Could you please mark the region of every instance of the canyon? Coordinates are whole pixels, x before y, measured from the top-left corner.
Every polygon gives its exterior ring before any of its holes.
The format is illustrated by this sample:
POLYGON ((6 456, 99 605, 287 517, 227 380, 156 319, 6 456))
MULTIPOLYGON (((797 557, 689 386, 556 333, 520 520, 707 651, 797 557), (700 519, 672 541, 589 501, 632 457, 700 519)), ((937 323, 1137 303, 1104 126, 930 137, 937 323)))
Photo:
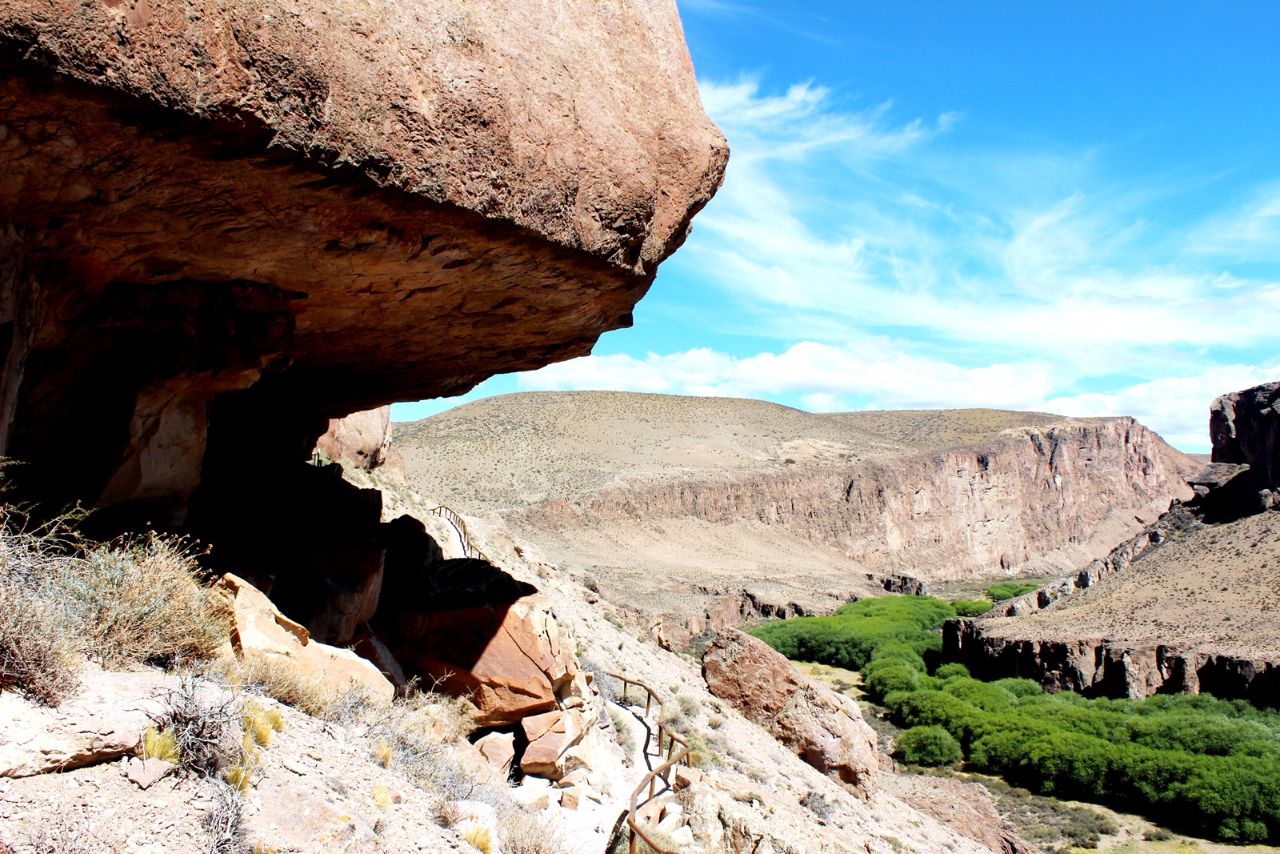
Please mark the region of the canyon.
POLYGON ((1280 517, 1273 497, 1280 482, 1274 455, 1280 435, 1280 384, 1273 383, 1219 397, 1209 410, 1214 465, 1192 481, 1196 495, 1173 508, 1145 530, 1072 576, 999 606, 979 619, 950 621, 944 629, 944 658, 962 662, 982 678, 1031 677, 1054 689, 1075 691, 1088 695, 1144 697, 1156 693, 1205 691, 1219 697, 1247 699, 1258 705, 1280 707, 1280 646, 1276 643, 1277 601, 1280 596, 1280 517))
POLYGON ((850 598, 893 592, 925 592, 931 584, 978 577, 1061 574, 1099 557, 1158 517, 1174 499, 1193 496, 1184 479, 1202 467, 1130 418, 1071 419, 1053 415, 976 410, 813 414, 759 401, 619 393, 554 393, 514 394, 468 404, 418 423, 397 425, 395 443, 412 486, 472 515, 500 517, 549 560, 591 575, 603 595, 653 616, 664 641, 680 647, 695 635, 755 618, 829 612, 850 598))

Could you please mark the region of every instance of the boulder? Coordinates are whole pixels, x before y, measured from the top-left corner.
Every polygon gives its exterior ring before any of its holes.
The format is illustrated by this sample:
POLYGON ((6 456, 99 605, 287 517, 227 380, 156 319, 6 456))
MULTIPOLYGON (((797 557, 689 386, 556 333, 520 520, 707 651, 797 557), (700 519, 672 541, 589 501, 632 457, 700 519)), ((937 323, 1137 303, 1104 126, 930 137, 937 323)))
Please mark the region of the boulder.
POLYGON ((386 461, 391 442, 390 406, 384 406, 369 410, 353 413, 342 418, 328 420, 328 429, 316 442, 316 451, 325 453, 332 461, 345 461, 361 468, 369 470, 379 467, 386 461))
POLYGON ((710 691, 738 709, 744 716, 763 727, 813 767, 856 787, 865 795, 869 795, 878 765, 875 734, 864 721, 856 702, 804 676, 786 658, 763 642, 732 628, 719 631, 707 648, 702 659, 703 676, 710 691))
POLYGON ((353 652, 314 641, 306 628, 280 613, 266 595, 243 579, 228 573, 210 588, 210 601, 229 627, 229 638, 222 653, 241 661, 273 667, 292 667, 304 676, 317 680, 337 690, 345 690, 355 687, 365 690, 374 698, 389 701, 394 695, 394 686, 372 663, 353 652))
POLYGON ((557 710, 546 713, 528 716, 521 721, 523 732, 528 743, 521 757, 520 768, 524 773, 557 780, 570 770, 565 761, 566 753, 582 739, 587 729, 583 715, 577 710, 557 710))
MULTIPOLYGON (((428 611, 406 610, 388 622, 389 645, 407 671, 438 681, 438 689, 469 698, 475 709, 475 723, 482 728, 516 723, 526 716, 552 710, 559 704, 581 705, 574 700, 590 694, 576 661, 573 639, 558 621, 549 599, 539 593, 525 593, 527 586, 513 587, 499 580, 485 589, 433 596, 422 590, 416 600, 420 607, 440 608, 428 611), (522 594, 510 601, 504 601, 513 593, 522 594)), ((470 564, 476 570, 505 575, 480 561, 448 561, 444 564, 470 564)), ((414 602, 402 602, 399 607, 413 609, 414 602)))
POLYGON ((477 740, 474 744, 484 758, 505 777, 510 771, 515 755, 514 741, 516 736, 512 733, 492 732, 477 740))

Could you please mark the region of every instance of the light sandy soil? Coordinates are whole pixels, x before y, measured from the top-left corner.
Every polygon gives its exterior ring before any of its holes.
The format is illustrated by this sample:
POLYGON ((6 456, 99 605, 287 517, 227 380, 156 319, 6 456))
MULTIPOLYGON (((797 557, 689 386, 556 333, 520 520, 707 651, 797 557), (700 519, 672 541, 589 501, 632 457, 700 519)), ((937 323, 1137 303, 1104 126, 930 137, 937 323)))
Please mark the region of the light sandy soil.
POLYGON ((1135 646, 1161 644, 1225 654, 1248 659, 1280 657, 1280 512, 1269 512, 1229 523, 1197 528, 1151 551, 1128 569, 1048 609, 1027 616, 988 621, 983 628, 991 635, 1032 639, 1106 638, 1116 643, 1135 646))
POLYGON ((549 499, 581 499, 607 486, 647 479, 716 472, 755 471, 815 461, 853 461, 970 444, 1009 428, 1065 422, 1061 416, 983 409, 814 414, 759 400, 602 392, 545 392, 506 395, 473 402, 418 422, 394 424, 394 447, 403 455, 411 486, 469 513, 528 507, 549 499))

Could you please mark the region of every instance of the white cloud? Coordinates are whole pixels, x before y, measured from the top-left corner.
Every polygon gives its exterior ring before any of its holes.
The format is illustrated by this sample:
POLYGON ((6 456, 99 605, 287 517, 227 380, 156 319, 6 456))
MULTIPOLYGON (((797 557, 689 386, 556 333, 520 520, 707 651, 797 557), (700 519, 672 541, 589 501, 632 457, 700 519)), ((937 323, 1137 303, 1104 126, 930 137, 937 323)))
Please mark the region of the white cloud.
POLYGON ((715 396, 759 397, 798 394, 813 409, 831 410, 842 395, 866 398, 872 407, 911 408, 977 406, 1027 408, 1043 401, 1049 390, 1047 368, 1032 364, 996 364, 968 369, 939 360, 910 355, 882 340, 868 340, 841 346, 809 341, 797 343, 778 353, 766 352, 738 358, 704 348, 663 355, 651 353, 642 359, 624 355, 581 357, 521 375, 518 381, 523 390, 554 390, 593 389, 662 392, 715 396))
POLYGON ((1224 393, 1249 387, 1280 378, 1280 358, 1268 365, 1258 366, 1232 364, 1207 367, 1195 374, 1164 377, 1132 385, 1110 393, 1089 393, 1051 398, 1045 403, 1047 410, 1075 416, 1131 415, 1158 432, 1177 448, 1200 451, 1208 449, 1208 409, 1213 399, 1224 393))
POLYGON ((726 84, 702 83, 708 109, 726 130, 734 150, 724 188, 699 219, 684 255, 732 306, 736 316, 722 330, 793 342, 800 338, 835 345, 877 334, 892 334, 906 355, 927 348, 947 363, 1033 365, 1048 374, 1048 388, 1091 387, 1116 377, 1195 376, 1218 349, 1238 360, 1249 351, 1274 354, 1274 318, 1280 310, 1280 276, 1248 277, 1187 247, 1193 236, 1228 231, 1280 247, 1280 184, 1260 194, 1243 215, 1250 225, 1159 226, 1161 203, 1178 192, 1168 181, 1115 183, 1100 178, 1099 152, 984 151, 943 144, 956 118, 894 120, 890 102, 860 111, 842 109, 832 91, 808 82, 771 95, 753 78, 726 84))
POLYGON ((1280 378, 1280 357, 1263 366, 1233 364, 1207 367, 1197 372, 1131 384, 1108 393, 1057 394, 1051 367, 1037 363, 993 364, 968 369, 944 361, 913 356, 885 341, 871 340, 845 346, 802 341, 782 351, 735 357, 703 348, 662 355, 651 353, 642 359, 624 355, 582 357, 519 376, 522 390, 610 390, 741 397, 795 397, 805 409, 818 412, 845 411, 850 397, 865 401, 856 408, 896 409, 988 407, 1051 412, 1079 417, 1130 415, 1160 433, 1170 443, 1185 450, 1202 451, 1208 448, 1207 416, 1209 404, 1218 395, 1280 378))

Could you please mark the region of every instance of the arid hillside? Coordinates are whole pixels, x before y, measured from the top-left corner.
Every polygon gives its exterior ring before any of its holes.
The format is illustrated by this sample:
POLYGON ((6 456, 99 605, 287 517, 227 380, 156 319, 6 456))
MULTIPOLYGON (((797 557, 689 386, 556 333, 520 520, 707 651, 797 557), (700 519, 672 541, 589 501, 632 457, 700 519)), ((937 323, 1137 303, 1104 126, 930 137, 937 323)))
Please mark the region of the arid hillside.
POLYGON ((618 393, 525 393, 482 400, 413 424, 396 426, 396 444, 413 487, 469 514, 498 513, 553 560, 591 572, 606 592, 696 632, 741 615, 822 611, 852 596, 884 589, 884 581, 905 575, 929 581, 975 576, 1064 572, 1101 556, 1167 508, 1171 498, 1189 494, 1182 477, 1199 466, 1132 419, 1073 419, 1039 413, 968 410, 812 414, 761 401, 618 393))

